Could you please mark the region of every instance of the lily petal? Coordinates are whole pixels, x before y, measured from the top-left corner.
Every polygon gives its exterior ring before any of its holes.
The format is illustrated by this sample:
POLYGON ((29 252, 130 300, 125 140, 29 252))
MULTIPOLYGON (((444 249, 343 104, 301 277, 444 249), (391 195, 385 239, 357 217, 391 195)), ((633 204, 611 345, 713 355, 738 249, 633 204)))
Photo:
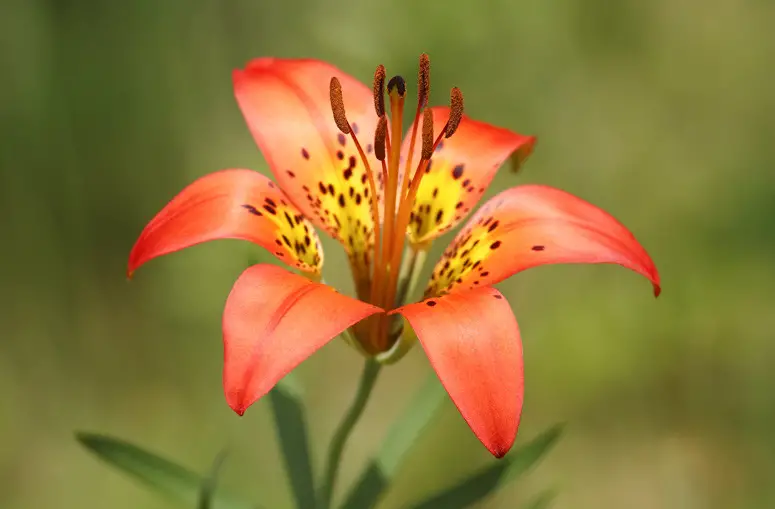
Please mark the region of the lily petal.
POLYGON ((128 268, 129 277, 141 265, 153 258, 170 253, 210 240, 231 238, 251 241, 263 247, 286 263, 307 272, 319 273, 323 262, 322 249, 314 228, 271 180, 257 172, 245 169, 229 169, 209 174, 196 180, 177 195, 147 224, 130 253, 128 268))
POLYGON ((424 349, 434 370, 463 417, 477 437, 493 455, 499 458, 505 455, 511 447, 517 434, 523 401, 524 383, 522 347, 518 326, 510 305, 495 288, 479 288, 462 294, 450 294, 402 307, 393 312, 399 312, 409 321, 424 349))
MULTIPOLYGON (((532 153, 536 138, 522 135, 463 116, 457 131, 451 138, 442 140, 435 152, 418 189, 408 234, 412 243, 424 243, 437 237, 455 226, 474 208, 499 168, 513 152, 516 159, 522 162, 532 153)), ((440 133, 449 119, 449 107, 433 107, 434 133, 440 133)), ((420 156, 419 142, 412 160, 418 163, 420 156)), ((408 139, 402 148, 404 155, 408 153, 408 139)))
POLYGON ((321 61, 262 58, 250 62, 245 69, 234 71, 233 78, 236 98, 253 136, 277 181, 295 204, 316 224, 342 243, 351 257, 368 258, 370 248, 374 241, 374 227, 371 209, 372 197, 365 167, 352 140, 338 130, 332 116, 329 91, 330 79, 335 76, 340 80, 348 118, 356 135, 360 133, 371 169, 378 164, 372 145, 377 118, 374 112, 372 90, 335 67, 321 61))
POLYGON ((660 294, 660 277, 653 261, 631 232, 607 212, 565 191, 543 185, 524 185, 509 189, 495 196, 478 211, 450 245, 435 268, 427 291, 428 295, 492 285, 520 271, 540 265, 562 263, 609 263, 621 265, 643 275, 652 282, 655 296, 660 294))
POLYGON ((368 316, 381 311, 381 309, 338 293, 331 287, 317 283, 273 265, 262 264, 249 267, 237 280, 227 300, 223 317, 224 354, 225 358, 223 377, 224 389, 228 405, 240 415, 253 403, 268 392, 275 384, 306 358, 347 328, 368 316))

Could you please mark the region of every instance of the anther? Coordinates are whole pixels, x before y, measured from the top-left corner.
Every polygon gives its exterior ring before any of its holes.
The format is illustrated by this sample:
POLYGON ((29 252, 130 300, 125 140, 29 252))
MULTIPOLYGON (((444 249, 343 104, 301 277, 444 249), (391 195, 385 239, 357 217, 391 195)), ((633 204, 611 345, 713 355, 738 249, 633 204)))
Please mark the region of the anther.
POLYGON ((450 114, 446 129, 445 137, 450 138, 457 129, 461 121, 464 109, 463 95, 459 88, 455 87, 451 90, 450 97, 450 114))
POLYGON ((337 77, 332 77, 330 83, 330 100, 334 119, 337 126, 343 134, 350 134, 350 127, 346 117, 342 92, 341 84, 337 77))
POLYGON ((386 144, 387 122, 387 117, 383 114, 379 119, 375 132, 374 145, 374 154, 379 161, 384 161, 386 154, 386 144))
POLYGON ((426 108, 430 92, 430 62, 427 54, 423 53, 420 57, 418 80, 418 102, 420 108, 426 108))
POLYGON ((387 88, 388 93, 391 94, 396 91, 399 97, 404 97, 406 93, 406 85, 405 81, 403 77, 397 75, 391 78, 388 83, 387 88))
POLYGON ((376 69, 375 73, 373 86, 374 104, 377 116, 381 117, 385 115, 385 108, 384 95, 386 72, 383 65, 379 65, 376 69))
POLYGON ((422 141, 421 158, 424 160, 428 160, 432 157, 434 141, 433 124, 433 115, 431 109, 425 109, 423 113, 422 130, 422 141))

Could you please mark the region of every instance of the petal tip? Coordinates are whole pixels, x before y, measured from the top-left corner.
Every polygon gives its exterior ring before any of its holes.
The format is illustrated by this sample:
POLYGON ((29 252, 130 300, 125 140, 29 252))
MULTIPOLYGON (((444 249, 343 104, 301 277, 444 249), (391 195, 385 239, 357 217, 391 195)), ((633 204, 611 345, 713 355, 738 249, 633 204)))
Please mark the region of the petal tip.
POLYGON ((537 141, 537 137, 532 135, 523 138, 511 156, 511 169, 513 173, 519 173, 527 159, 528 159, 533 152, 537 141))
POLYGON ((653 284, 653 287, 654 297, 657 298, 660 296, 662 290, 660 285, 658 284, 653 284))
POLYGON ((240 401, 241 402, 235 403, 229 403, 230 408, 239 416, 242 417, 244 414, 247 408, 244 404, 244 403, 240 401))
POLYGON ((488 451, 497 459, 502 459, 510 450, 512 446, 514 441, 512 440, 506 443, 486 444, 488 451))

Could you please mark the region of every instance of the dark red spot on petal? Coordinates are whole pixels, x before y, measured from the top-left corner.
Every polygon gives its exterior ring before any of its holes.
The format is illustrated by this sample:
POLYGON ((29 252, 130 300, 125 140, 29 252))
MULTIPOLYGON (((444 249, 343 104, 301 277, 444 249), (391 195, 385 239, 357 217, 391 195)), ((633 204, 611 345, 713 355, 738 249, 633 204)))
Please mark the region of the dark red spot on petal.
POLYGON ((253 206, 249 204, 244 204, 241 206, 250 212, 250 213, 260 217, 261 215, 262 217, 262 213, 253 206))
POLYGON ((452 175, 454 179, 458 179, 463 175, 464 167, 462 164, 459 164, 454 167, 452 171, 452 175))
POLYGON ((430 307, 434 307, 437 303, 436 301, 430 300, 426 302, 426 305, 430 307))
POLYGON ((530 248, 534 251, 543 251, 545 248, 545 246, 541 245, 535 245, 530 248))

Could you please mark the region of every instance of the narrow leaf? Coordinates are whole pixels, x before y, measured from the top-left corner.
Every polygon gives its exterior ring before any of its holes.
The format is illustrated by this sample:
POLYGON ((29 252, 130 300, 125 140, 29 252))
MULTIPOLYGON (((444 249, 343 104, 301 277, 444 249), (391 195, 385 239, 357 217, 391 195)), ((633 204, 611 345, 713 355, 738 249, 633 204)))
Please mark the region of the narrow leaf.
MULTIPOLYGON (((177 464, 122 440, 98 434, 78 432, 75 437, 84 446, 103 460, 122 471, 131 475, 155 491, 181 503, 185 507, 196 507, 203 480, 201 476, 177 464)), ((247 509, 252 506, 221 494, 212 497, 211 509, 247 509)))
POLYGON ((535 465, 556 442, 562 432, 562 425, 556 425, 537 437, 527 444, 520 447, 508 455, 504 459, 494 463, 456 485, 451 487, 416 505, 413 509, 463 509, 479 501, 507 483, 516 479, 535 465))
POLYGON ((300 391, 292 374, 286 376, 269 394, 275 420, 277 434, 283 454, 286 470, 290 480, 297 508, 315 508, 315 492, 304 409, 300 391))
POLYGON ((342 507, 344 509, 362 509, 374 507, 386 492, 406 457, 422 431, 433 419, 441 408, 446 398, 446 393, 435 375, 431 375, 426 383, 410 403, 403 414, 392 427, 378 454, 368 465, 348 495, 342 507))
POLYGON ((524 509, 548 509, 551 505, 557 495, 557 491, 551 489, 547 489, 549 490, 542 491, 525 506, 524 509))
POLYGON ((221 451, 216 457, 211 468, 209 475, 203 479, 200 487, 198 509, 212 509, 214 493, 217 483, 218 476, 221 467, 226 457, 226 451, 221 451))

